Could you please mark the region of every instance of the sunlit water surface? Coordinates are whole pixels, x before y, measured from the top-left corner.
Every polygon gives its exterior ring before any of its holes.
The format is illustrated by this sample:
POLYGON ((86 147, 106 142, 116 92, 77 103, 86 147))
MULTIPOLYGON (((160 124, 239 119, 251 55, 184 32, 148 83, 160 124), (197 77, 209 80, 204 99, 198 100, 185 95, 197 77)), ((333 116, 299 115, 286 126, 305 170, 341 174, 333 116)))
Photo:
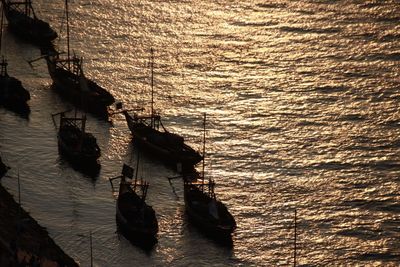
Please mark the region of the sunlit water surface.
MULTIPOLYGON (((50 114, 71 107, 50 90, 51 82, 44 61, 37 61, 31 69, 26 61, 39 56, 38 49, 15 38, 5 29, 5 51, 10 63, 9 73, 19 78, 31 93, 31 116, 26 120, 0 108, 0 147, 3 160, 12 167, 9 175, 16 177, 19 169, 22 185, 22 204, 50 233, 57 243, 83 266, 89 266, 89 231, 93 233, 94 266, 225 266, 229 265, 286 266, 293 264, 294 209, 298 217, 298 264, 310 266, 380 265, 398 266, 400 259, 400 148, 399 81, 400 41, 400 6, 398 1, 277 1, 227 1, 184 1, 72 0, 70 4, 71 30, 71 48, 83 58, 86 74, 108 89, 129 108, 150 103, 149 53, 151 46, 155 51, 155 107, 164 116, 164 124, 172 131, 182 134, 193 147, 200 150, 202 137, 202 114, 207 112, 206 176, 215 179, 217 196, 225 202, 236 219, 238 227, 233 236, 233 248, 220 247, 187 224, 184 211, 182 182, 172 181, 177 197, 166 179, 177 174, 149 157, 141 157, 140 174, 151 183, 147 201, 155 208, 159 222, 159 242, 151 253, 147 254, 116 234, 115 204, 108 178, 119 174, 123 162, 134 164, 134 147, 123 116, 114 116, 112 125, 89 116, 88 129, 95 134, 102 150, 100 175, 94 180, 71 168, 58 154, 55 131, 50 114)), ((63 1, 38 0, 33 3, 38 16, 48 21, 65 37, 63 1)), ((15 194, 17 190, 16 179, 4 178, 2 184, 15 194)), ((57 42, 65 50, 65 38, 57 42)))

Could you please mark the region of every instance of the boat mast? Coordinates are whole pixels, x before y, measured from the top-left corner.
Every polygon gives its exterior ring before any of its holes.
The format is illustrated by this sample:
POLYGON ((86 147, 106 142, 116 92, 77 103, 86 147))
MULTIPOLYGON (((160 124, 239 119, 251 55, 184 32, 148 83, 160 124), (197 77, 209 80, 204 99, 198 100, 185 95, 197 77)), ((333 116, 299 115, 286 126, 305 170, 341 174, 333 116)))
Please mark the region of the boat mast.
POLYGON ((136 167, 135 179, 134 186, 134 191, 136 191, 137 181, 138 177, 139 165, 139 150, 138 148, 136 167))
POLYGON ((0 76, 5 77, 3 76, 7 76, 7 64, 6 60, 3 55, 2 52, 2 42, 3 42, 2 38, 3 32, 4 14, 3 7, 1 9, 1 17, 0 34, 0 47, 1 63, 0 61, 1 69, 0 76))
POLYGON ((151 49, 151 60, 150 64, 151 70, 151 127, 154 128, 154 123, 155 125, 154 118, 154 77, 153 79, 154 75, 154 52, 152 47, 151 49))
POLYGON ((2 41, 3 29, 3 25, 4 17, 3 6, 1 9, 1 19, 0 34, 0 53, 2 56, 2 41))
POLYGON ((203 156, 202 173, 202 187, 204 187, 205 173, 205 151, 206 135, 206 113, 204 113, 203 122, 203 156))
POLYGON ((67 31, 67 53, 68 61, 67 59, 68 66, 68 70, 70 70, 70 60, 69 62, 70 56, 70 48, 69 31, 69 19, 68 4, 68 0, 65 0, 66 19, 66 21, 67 27, 66 25, 67 31))

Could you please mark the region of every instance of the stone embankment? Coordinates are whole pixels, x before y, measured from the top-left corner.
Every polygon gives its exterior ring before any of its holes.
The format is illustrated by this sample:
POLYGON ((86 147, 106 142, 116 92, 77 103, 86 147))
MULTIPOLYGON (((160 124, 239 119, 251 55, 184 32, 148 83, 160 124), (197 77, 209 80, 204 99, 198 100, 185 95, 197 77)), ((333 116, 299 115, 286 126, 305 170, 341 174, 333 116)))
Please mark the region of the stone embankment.
POLYGON ((62 267, 61 266, 75 267, 79 266, 73 259, 63 252, 61 248, 50 238, 48 232, 42 227, 25 211, 21 207, 5 189, 0 184, 0 266, 4 267, 25 266, 62 267))

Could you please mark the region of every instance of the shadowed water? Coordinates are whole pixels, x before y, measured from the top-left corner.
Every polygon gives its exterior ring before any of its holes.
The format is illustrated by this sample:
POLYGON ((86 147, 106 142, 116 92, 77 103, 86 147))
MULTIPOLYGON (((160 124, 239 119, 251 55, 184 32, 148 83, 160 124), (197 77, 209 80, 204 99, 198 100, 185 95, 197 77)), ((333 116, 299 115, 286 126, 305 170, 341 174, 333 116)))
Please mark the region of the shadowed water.
MULTIPOLYGON (((89 116, 88 128, 97 138, 102 151, 100 174, 94 179, 75 170, 58 155, 56 134, 50 114, 71 107, 50 90, 51 83, 44 60, 33 63, 33 70, 26 61, 41 55, 37 48, 17 40, 6 29, 4 33, 6 55, 9 60, 9 73, 19 78, 31 93, 31 113, 28 120, 0 108, 0 150, 3 161, 13 168, 8 174, 15 177, 18 169, 22 182, 22 204, 50 233, 57 243, 83 266, 89 266, 89 231, 93 232, 94 266, 230 266, 287 266, 293 263, 294 208, 298 215, 298 264, 306 266, 380 265, 397 266, 400 260, 400 163, 399 68, 400 52, 399 3, 395 1, 193 1, 74 0, 70 2, 71 46, 78 55, 83 56, 86 75, 94 79, 128 107, 143 105, 150 107, 149 51, 152 46, 155 51, 155 107, 164 117, 164 125, 172 131, 182 134, 194 148, 201 149, 202 113, 207 112, 206 176, 215 179, 217 196, 226 203, 238 224, 231 248, 222 247, 203 236, 185 220, 182 182, 173 180, 175 195, 167 178, 177 174, 149 157, 143 157, 139 171, 150 184, 148 202, 156 211, 159 223, 158 243, 150 254, 132 245, 116 233, 115 204, 108 178, 119 175, 123 161, 134 166, 134 148, 123 116, 114 116, 112 125, 89 116)), ((65 37, 65 24, 62 30, 63 1, 37 0, 33 4, 38 16, 48 21, 65 37)), ((17 186, 16 179, 4 178, 2 183, 15 195, 17 186)), ((58 43, 65 50, 65 38, 58 43)))

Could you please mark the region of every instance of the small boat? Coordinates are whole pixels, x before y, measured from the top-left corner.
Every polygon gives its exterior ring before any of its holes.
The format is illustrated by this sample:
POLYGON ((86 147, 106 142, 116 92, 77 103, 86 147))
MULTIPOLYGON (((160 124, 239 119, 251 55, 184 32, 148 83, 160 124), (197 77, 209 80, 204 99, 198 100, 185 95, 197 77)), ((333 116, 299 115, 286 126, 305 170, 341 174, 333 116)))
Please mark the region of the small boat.
POLYGON ((50 44, 53 40, 57 38, 57 33, 52 29, 48 23, 41 20, 37 17, 32 6, 32 1, 30 0, 19 1, 1 0, 2 5, 5 15, 7 19, 10 30, 19 37, 24 39, 35 44, 42 45, 46 45, 50 44))
POLYGON ((190 222, 191 222, 199 228, 204 231, 205 234, 222 241, 228 240, 233 232, 236 228, 236 223, 234 218, 223 203, 217 199, 214 192, 215 182, 210 179, 208 183, 203 181, 198 182, 188 181, 184 180, 184 198, 186 211, 190 222))
POLYGON ((67 57, 61 57, 59 52, 57 52, 53 47, 42 48, 42 53, 47 63, 49 73, 53 81, 53 87, 59 95, 76 106, 101 118, 108 119, 109 111, 109 106, 113 104, 115 100, 113 96, 105 89, 100 86, 95 82, 85 77, 82 66, 82 58, 78 58, 76 55, 70 56, 69 35, 68 2, 67 0, 65 1, 67 22, 67 57))
POLYGON ((1 70, 0 73, 0 105, 2 105, 6 108, 21 114, 27 114, 31 111, 26 101, 30 100, 30 93, 23 86, 21 82, 17 79, 8 75, 7 71, 7 67, 8 63, 3 57, 0 63, 1 70))
POLYGON ((162 124, 161 119, 159 115, 142 116, 135 114, 132 116, 126 111, 124 111, 125 118, 134 140, 139 143, 145 151, 159 158, 168 164, 173 166, 181 171, 192 170, 194 165, 201 161, 202 158, 200 154, 184 142, 184 138, 181 136, 167 131, 162 124))
POLYGON ((214 191, 215 183, 211 178, 207 183, 204 179, 205 165, 204 159, 205 155, 205 132, 206 134, 205 126, 206 116, 204 113, 204 130, 203 153, 203 167, 201 181, 193 180, 193 176, 189 179, 184 176, 184 198, 186 211, 190 221, 199 228, 204 231, 204 233, 222 242, 231 241, 231 235, 236 228, 236 223, 234 218, 223 203, 217 199, 214 191))
POLYGON ((60 116, 60 121, 58 129, 58 145, 60 152, 68 158, 71 163, 78 164, 81 166, 85 166, 89 167, 98 165, 97 160, 100 156, 101 153, 95 137, 90 133, 85 132, 86 120, 86 116, 84 115, 80 118, 75 117, 71 118, 66 117, 65 112, 60 112, 52 115, 54 124, 55 124, 54 117, 58 115, 60 116))
POLYGON ((184 138, 177 134, 170 132, 163 126, 160 115, 154 113, 153 104, 153 93, 154 89, 153 84, 153 50, 151 50, 151 86, 152 94, 151 105, 151 115, 141 115, 134 113, 132 117, 125 109, 123 112, 129 128, 135 141, 142 145, 142 149, 159 158, 165 162, 175 167, 180 171, 193 170, 193 166, 202 160, 202 156, 196 151, 184 142, 184 138))
MULTIPOLYGON (((0 64, 0 104, 9 109, 19 113, 23 115, 28 114, 30 111, 27 101, 30 100, 30 93, 22 85, 21 81, 13 77, 8 75, 7 68, 8 64, 3 55, 0 64)), ((2 55, 2 48, 3 16, 3 10, 1 10, 0 35, 0 52, 2 55)))
POLYGON ((48 55, 45 57, 47 62, 49 73, 53 81, 53 87, 57 93, 65 99, 83 110, 91 113, 94 115, 103 119, 108 119, 109 110, 109 106, 114 103, 114 98, 110 93, 93 81, 84 76, 82 68, 82 60, 74 56, 72 58, 62 59, 58 55, 48 55))
POLYGON ((142 180, 138 182, 137 175, 137 169, 135 178, 133 182, 126 179, 133 179, 133 169, 125 163, 123 166, 122 175, 110 179, 111 184, 112 186, 112 180, 120 179, 119 189, 116 207, 116 221, 119 228, 124 235, 129 240, 134 241, 140 245, 153 244, 156 242, 156 236, 158 232, 158 222, 154 211, 152 207, 146 204, 146 199, 149 183, 142 180))

